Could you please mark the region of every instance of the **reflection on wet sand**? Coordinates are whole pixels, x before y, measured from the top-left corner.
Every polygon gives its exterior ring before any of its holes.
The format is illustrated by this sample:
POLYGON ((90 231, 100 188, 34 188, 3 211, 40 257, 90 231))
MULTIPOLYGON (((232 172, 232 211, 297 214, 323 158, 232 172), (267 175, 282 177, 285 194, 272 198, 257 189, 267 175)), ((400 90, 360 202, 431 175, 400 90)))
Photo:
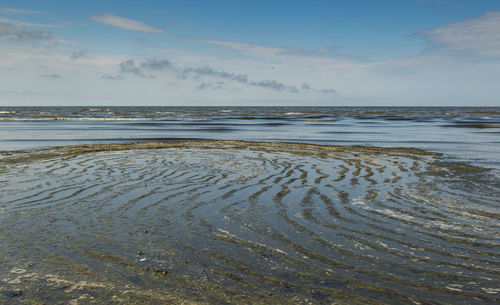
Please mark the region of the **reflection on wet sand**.
POLYGON ((247 303, 255 304, 406 303, 493 304, 500 301, 499 211, 500 185, 485 169, 449 162, 437 154, 414 149, 363 147, 343 147, 282 143, 257 143, 237 141, 182 141, 178 142, 71 146, 31 153, 0 156, 0 183, 2 190, 0 205, 0 303, 161 303, 247 303))

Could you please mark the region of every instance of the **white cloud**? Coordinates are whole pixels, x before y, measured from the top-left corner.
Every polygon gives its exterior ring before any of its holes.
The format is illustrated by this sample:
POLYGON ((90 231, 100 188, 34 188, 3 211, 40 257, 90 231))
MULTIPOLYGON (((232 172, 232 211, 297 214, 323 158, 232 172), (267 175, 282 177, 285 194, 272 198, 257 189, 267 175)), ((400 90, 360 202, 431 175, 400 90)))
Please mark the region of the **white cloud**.
POLYGON ((31 10, 26 9, 22 9, 10 8, 0 7, 0 13, 18 15, 27 15, 38 14, 42 13, 41 11, 31 10))
POLYGON ((338 47, 323 47, 311 50, 298 48, 289 48, 265 46, 261 45, 241 42, 226 41, 212 40, 196 40, 197 42, 213 45, 236 52, 242 55, 259 57, 283 55, 283 56, 290 55, 305 56, 303 57, 311 56, 309 57, 320 56, 329 57, 333 56, 335 51, 337 51, 338 47))
POLYGON ((205 43, 218 46, 223 48, 230 49, 239 53, 246 56, 262 57, 266 57, 278 55, 278 54, 286 51, 289 49, 283 48, 271 47, 260 45, 241 42, 228 41, 210 40, 199 40, 199 42, 205 43))
POLYGON ((91 17, 95 21, 118 28, 123 29, 134 31, 154 33, 163 33, 164 31, 163 29, 155 28, 148 25, 142 22, 130 19, 125 18, 110 14, 95 16, 91 17))
MULTIPOLYGON (((306 51, 239 42, 210 40, 196 42, 206 44, 199 48, 179 48, 147 49, 143 54, 107 53, 92 52, 80 53, 74 50, 93 48, 83 45, 76 47, 60 44, 48 45, 39 40, 29 43, 0 43, 0 87, 15 92, 38 92, 50 89, 45 98, 34 95, 27 98, 9 93, 9 99, 0 97, 0 103, 12 103, 16 98, 20 103, 41 104, 50 102, 52 98, 62 104, 79 103, 134 104, 138 103, 164 105, 195 104, 228 105, 253 104, 277 105, 281 104, 310 105, 441 105, 455 106, 476 105, 500 105, 497 89, 500 79, 500 38, 498 33, 500 12, 492 12, 476 18, 421 31, 416 34, 427 41, 431 47, 415 56, 376 61, 363 60, 338 56, 329 49, 306 51), (330 94, 320 88, 336 88, 335 94, 330 94), (45 70, 39 69, 40 64, 47 66, 45 70), (208 46, 212 46, 210 52, 205 52, 208 46)), ((24 32, 15 25, 3 27, 3 37, 44 38, 43 33, 24 32)))
POLYGON ((441 52, 454 52, 458 55, 500 56, 500 12, 489 12, 477 18, 467 20, 442 26, 433 29, 423 30, 416 34, 424 38, 437 50, 441 52))
POLYGON ((64 28, 64 26, 60 25, 50 24, 46 24, 34 23, 26 22, 18 20, 8 18, 0 17, 0 23, 9 23, 14 24, 18 26, 25 27, 34 27, 53 28, 64 28))

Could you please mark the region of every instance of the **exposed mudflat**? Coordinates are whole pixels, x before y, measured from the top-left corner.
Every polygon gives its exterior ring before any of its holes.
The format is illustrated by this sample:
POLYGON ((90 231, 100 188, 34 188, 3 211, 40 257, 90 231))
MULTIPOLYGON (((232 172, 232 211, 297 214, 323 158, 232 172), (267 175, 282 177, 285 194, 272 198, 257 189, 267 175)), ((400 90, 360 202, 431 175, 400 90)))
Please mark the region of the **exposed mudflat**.
POLYGON ((484 169, 450 161, 440 155, 416 149, 328 146, 286 143, 261 143, 237 141, 181 141, 175 142, 68 146, 30 153, 3 154, 0 158, 0 304, 100 304, 104 303, 241 304, 416 304, 433 303, 456 304, 497 304, 500 299, 500 182, 484 169))

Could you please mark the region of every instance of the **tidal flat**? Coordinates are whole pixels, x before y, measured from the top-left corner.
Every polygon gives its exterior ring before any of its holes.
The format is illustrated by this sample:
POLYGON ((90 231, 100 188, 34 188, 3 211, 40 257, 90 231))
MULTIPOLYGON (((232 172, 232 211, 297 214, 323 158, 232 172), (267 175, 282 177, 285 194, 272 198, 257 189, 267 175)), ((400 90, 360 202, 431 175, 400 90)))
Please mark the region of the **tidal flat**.
POLYGON ((0 261, 0 303, 11 304, 407 304, 498 304, 500 300, 500 182, 489 170, 453 161, 439 154, 411 148, 352 147, 289 143, 202 140, 198 141, 146 142, 127 144, 100 144, 67 146, 32 152, 0 155, 0 261))

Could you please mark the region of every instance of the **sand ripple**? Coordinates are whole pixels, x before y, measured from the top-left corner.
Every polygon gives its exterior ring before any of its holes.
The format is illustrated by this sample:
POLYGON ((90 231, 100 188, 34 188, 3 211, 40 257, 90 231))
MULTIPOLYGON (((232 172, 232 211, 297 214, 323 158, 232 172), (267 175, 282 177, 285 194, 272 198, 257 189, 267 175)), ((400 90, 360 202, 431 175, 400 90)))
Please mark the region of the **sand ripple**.
MULTIPOLYGON (((465 165, 447 163, 438 156, 416 150, 364 148, 345 148, 273 143, 205 142, 70 147, 22 156, 4 156, 0 164, 0 182, 2 193, 0 201, 0 236, 5 242, 0 251, 5 270, 24 267, 20 262, 29 261, 43 276, 33 278, 33 286, 58 271, 68 276, 99 283, 89 288, 77 288, 56 297, 63 299, 79 290, 98 299, 109 296, 98 290, 107 287, 125 303, 140 300, 174 300, 172 295, 196 302, 216 303, 249 300, 254 303, 330 303, 335 301, 357 303, 422 303, 426 302, 479 304, 499 302, 500 265, 499 182, 483 170, 465 165)), ((14 273, 0 278, 15 290, 14 273)), ((41 295, 51 300, 43 290, 24 297, 41 295)))

